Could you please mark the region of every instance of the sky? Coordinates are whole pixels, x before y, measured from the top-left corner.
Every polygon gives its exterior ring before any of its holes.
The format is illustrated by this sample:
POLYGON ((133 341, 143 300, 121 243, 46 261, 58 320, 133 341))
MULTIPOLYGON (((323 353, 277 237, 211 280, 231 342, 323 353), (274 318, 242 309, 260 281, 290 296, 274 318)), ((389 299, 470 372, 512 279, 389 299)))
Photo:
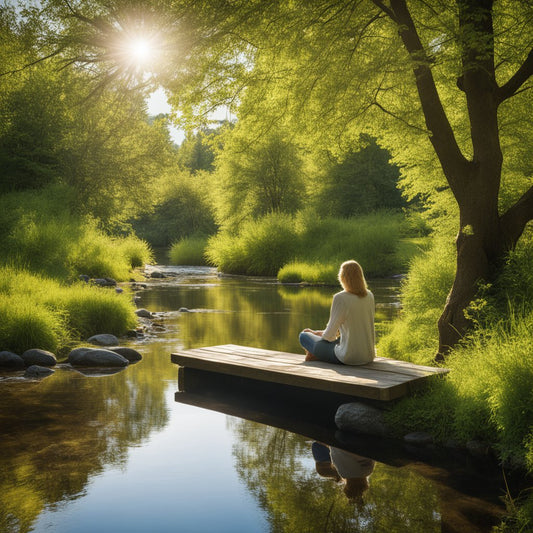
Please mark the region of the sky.
MULTIPOLYGON (((171 108, 168 103, 167 98, 163 89, 159 88, 151 94, 147 101, 148 113, 151 117, 159 114, 167 114, 171 112, 171 108)), ((179 145, 184 140, 185 136, 184 131, 175 126, 169 126, 169 132, 172 140, 179 145)))
MULTIPOLYGON (((171 108, 167 100, 166 94, 162 88, 159 88, 147 98, 148 115, 155 116, 159 114, 167 114, 171 112, 171 108)), ((227 108, 221 107, 211 114, 210 117, 213 120, 234 120, 235 118, 227 108)), ((185 139, 185 132, 181 129, 175 126, 170 126, 169 130, 171 138, 178 146, 185 139)))

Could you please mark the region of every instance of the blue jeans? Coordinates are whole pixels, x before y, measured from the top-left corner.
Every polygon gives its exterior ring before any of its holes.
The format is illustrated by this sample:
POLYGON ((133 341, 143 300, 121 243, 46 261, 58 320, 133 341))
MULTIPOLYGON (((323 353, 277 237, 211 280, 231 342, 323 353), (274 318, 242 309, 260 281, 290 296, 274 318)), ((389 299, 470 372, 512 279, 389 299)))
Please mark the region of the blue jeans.
POLYGON ((340 338, 332 342, 325 340, 322 337, 309 332, 302 331, 299 336, 299 341, 302 347, 308 351, 318 359, 325 362, 337 364, 344 364, 336 357, 334 349, 339 342, 340 338))

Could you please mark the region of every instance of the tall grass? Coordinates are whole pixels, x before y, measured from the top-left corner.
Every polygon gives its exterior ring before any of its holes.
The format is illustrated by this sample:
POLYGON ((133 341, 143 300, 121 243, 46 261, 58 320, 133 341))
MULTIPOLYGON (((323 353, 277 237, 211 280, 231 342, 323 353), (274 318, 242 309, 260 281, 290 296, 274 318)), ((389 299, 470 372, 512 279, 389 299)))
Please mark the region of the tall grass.
MULTIPOLYGON (((489 443, 503 462, 525 468, 533 475, 533 351, 531 347, 533 343, 533 267, 532 236, 527 234, 516 250, 510 254, 499 278, 490 286, 484 287, 469 313, 476 327, 447 358, 446 365, 451 371, 446 378, 433 383, 425 393, 402 400, 388 414, 389 421, 400 434, 410 431, 418 430, 431 432, 441 443, 450 438, 464 444, 471 440, 480 440, 489 443)), ((449 242, 439 241, 424 257, 415 259, 404 287, 404 306, 403 316, 379 343, 380 354, 423 362, 429 362, 436 349, 437 337, 436 322, 444 304, 446 293, 452 281, 454 269, 453 248, 449 242)), ((533 496, 510 507, 513 515, 505 520, 499 531, 529 530, 533 521, 533 496)))
POLYGON ((70 212, 66 194, 61 188, 54 187, 49 190, 8 194, 0 197, 0 263, 16 265, 20 268, 62 279, 66 278, 75 279, 82 273, 93 277, 111 277, 120 281, 128 279, 131 269, 142 265, 151 260, 151 251, 146 243, 134 236, 120 237, 111 237, 100 229, 94 220, 77 216, 70 212), (17 208, 15 202, 20 202, 17 208))
POLYGON ((10 267, 0 267, 0 341, 0 350, 8 350, 19 353, 31 348, 41 348, 54 351, 63 349, 74 340, 84 339, 94 334, 103 333, 123 334, 126 330, 135 326, 137 321, 133 305, 128 295, 118 294, 114 291, 81 283, 70 285, 64 285, 55 280, 10 267))
POLYGON ((224 231, 210 238, 207 245, 206 256, 209 263, 215 265, 222 271, 227 273, 256 275, 275 276, 280 268, 296 256, 299 248, 298 234, 293 216, 282 214, 270 214, 258 220, 252 220, 243 225, 237 235, 228 231, 224 231))
POLYGON ((416 430, 431 431, 439 440, 454 439, 463 443, 475 439, 491 443, 502 459, 526 466, 533 473, 533 456, 531 447, 533 432, 533 356, 531 345, 533 333, 533 313, 526 317, 514 318, 511 325, 494 325, 489 329, 480 331, 453 352, 446 362, 450 372, 446 379, 436 382, 428 394, 403 400, 392 412, 391 420, 399 430, 416 430))
POLYGON ((388 333, 381 337, 378 346, 378 353, 382 356, 406 360, 419 364, 431 364, 438 347, 438 339, 437 322, 444 306, 455 275, 455 262, 453 242, 449 239, 442 237, 433 240, 431 248, 422 254, 413 258, 406 280, 402 283, 402 301, 403 309, 400 318, 391 324, 388 333))
POLYGON ((173 243, 169 251, 169 259, 173 265, 205 265, 206 263, 205 252, 207 246, 208 238, 204 236, 192 236, 188 237, 185 237, 173 243))
POLYGON ((259 219, 243 223, 236 234, 224 231, 209 239, 206 254, 209 261, 224 272, 259 275, 277 275, 280 280, 285 282, 306 281, 312 283, 335 283, 335 274, 341 261, 352 258, 360 262, 368 276, 382 276, 403 271, 406 266, 398 253, 401 221, 400 215, 383 212, 349 219, 320 219, 308 213, 293 216, 284 214, 271 214, 259 219))

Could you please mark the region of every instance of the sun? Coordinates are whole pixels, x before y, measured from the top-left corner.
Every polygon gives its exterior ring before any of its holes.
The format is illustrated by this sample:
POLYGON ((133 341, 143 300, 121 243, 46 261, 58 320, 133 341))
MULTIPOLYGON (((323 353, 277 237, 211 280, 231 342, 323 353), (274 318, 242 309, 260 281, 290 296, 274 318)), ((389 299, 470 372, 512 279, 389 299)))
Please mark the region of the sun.
POLYGON ((136 38, 131 40, 128 44, 128 51, 130 55, 132 62, 141 65, 146 64, 150 60, 153 55, 154 50, 151 44, 147 39, 143 38, 136 38))

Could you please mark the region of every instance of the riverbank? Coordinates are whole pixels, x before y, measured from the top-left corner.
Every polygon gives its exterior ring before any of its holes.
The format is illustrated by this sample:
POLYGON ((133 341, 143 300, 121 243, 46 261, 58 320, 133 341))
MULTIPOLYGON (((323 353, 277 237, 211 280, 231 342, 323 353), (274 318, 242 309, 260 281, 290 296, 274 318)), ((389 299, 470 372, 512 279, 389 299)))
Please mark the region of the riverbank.
POLYGON ((224 273, 263 276, 275 276, 283 283, 337 284, 337 273, 340 264, 347 259, 354 258, 362 265, 367 277, 385 277, 406 272, 410 261, 429 245, 423 229, 413 227, 408 218, 398 212, 382 211, 367 215, 348 218, 318 218, 304 212, 294 216, 285 214, 274 213, 258 219, 243 222, 237 230, 221 229, 216 235, 187 237, 173 244, 169 252, 170 261, 174 264, 211 264, 224 273))

